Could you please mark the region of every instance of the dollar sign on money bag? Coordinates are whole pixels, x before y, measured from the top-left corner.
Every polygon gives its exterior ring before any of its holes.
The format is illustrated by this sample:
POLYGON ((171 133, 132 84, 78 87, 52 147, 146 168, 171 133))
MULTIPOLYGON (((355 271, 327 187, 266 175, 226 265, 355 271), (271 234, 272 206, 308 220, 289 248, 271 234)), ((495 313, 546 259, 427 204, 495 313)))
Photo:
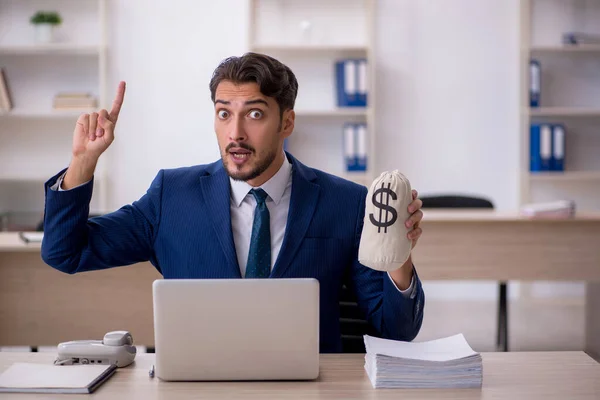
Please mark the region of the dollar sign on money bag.
POLYGON ((390 172, 386 171, 373 181, 367 194, 366 199, 364 220, 359 249, 359 263, 379 271, 390 271, 400 268, 406 261, 410 255, 412 247, 412 242, 407 236, 410 229, 406 227, 404 223, 409 217, 408 207, 412 200, 412 190, 409 180, 397 170, 390 172))
POLYGON ((376 190, 372 197, 372 202, 375 207, 379 209, 379 220, 374 217, 373 213, 369 214, 369 218, 372 224, 378 227, 378 233, 380 233, 382 226, 384 229, 384 233, 387 233, 387 229, 396 222, 398 214, 394 208, 389 205, 390 197, 394 200, 397 200, 397 196, 395 192, 390 189, 391 183, 388 183, 386 189, 383 182, 381 188, 376 190), (376 199, 379 193, 381 202, 376 199), (388 220, 388 214, 391 214, 391 219, 388 220), (383 202, 384 196, 385 194, 385 205, 383 202), (385 209, 385 215, 383 212, 385 209))

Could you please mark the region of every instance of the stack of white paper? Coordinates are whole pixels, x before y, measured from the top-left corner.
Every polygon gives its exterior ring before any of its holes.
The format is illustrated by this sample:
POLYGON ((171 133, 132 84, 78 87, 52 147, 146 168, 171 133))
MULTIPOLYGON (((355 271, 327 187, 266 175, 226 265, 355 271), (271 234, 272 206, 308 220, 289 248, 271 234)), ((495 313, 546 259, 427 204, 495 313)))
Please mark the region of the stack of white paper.
POLYGON ((574 201, 566 200, 560 200, 558 201, 528 204, 521 206, 521 215, 533 218, 540 218, 544 217, 551 218, 571 218, 575 216, 576 206, 574 201))
POLYGON ((367 353, 365 357, 365 369, 374 388, 463 388, 482 387, 482 359, 480 354, 472 350, 461 333, 450 337, 426 342, 414 343, 389 340, 373 337, 366 335, 364 339, 367 353))

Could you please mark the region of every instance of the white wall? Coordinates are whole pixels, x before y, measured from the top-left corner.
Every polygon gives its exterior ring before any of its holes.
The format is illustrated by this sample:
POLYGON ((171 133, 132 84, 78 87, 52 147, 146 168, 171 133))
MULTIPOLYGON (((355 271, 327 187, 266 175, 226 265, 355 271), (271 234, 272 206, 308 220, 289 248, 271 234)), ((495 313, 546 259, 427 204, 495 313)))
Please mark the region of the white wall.
MULTIPOLYGON (((377 93, 379 170, 398 168, 410 177, 412 186, 423 195, 450 192, 485 196, 492 200, 498 209, 515 209, 518 205, 519 131, 519 2, 515 0, 506 1, 486 0, 419 1, 409 0, 381 0, 379 8, 377 62, 377 93)), ((460 282, 425 282, 425 289, 430 297, 459 298, 497 298, 497 284, 493 282, 478 283, 460 282)), ((513 297, 518 294, 518 285, 511 285, 508 292, 513 297)))
MULTIPOLYGON (((406 0, 379 0, 377 30, 378 170, 400 168, 423 195, 448 191, 478 194, 490 197, 498 209, 514 209, 518 206, 519 105, 519 39, 518 35, 519 1, 476 0, 428 1, 406 0)), ((115 208, 139 198, 160 168, 211 162, 219 156, 213 129, 208 83, 213 70, 220 60, 230 55, 240 55, 247 49, 248 0, 149 2, 145 0, 110 0, 110 11, 112 31, 109 81, 114 88, 119 80, 127 80, 128 88, 115 142, 109 151, 111 183, 109 206, 115 208)), ((496 284, 492 282, 476 284, 465 282, 451 283, 426 282, 428 298, 496 298, 496 284)), ((511 285, 510 296, 518 295, 519 285, 511 285)), ((552 293, 553 286, 545 286, 544 294, 552 293)))
POLYGON ((499 209, 515 209, 518 205, 519 106, 519 70, 518 1, 472 0, 432 1, 396 0, 382 0, 379 10, 377 61, 378 65, 378 102, 380 169, 399 168, 407 173, 413 184, 422 194, 444 192, 464 192, 488 196, 499 209))
POLYGON ((246 0, 207 1, 187 0, 165 1, 129 0, 110 0, 110 43, 109 80, 110 88, 115 88, 119 80, 125 80, 128 86, 115 140, 108 153, 111 161, 109 207, 115 208, 138 199, 146 190, 159 169, 211 162, 220 157, 213 127, 213 111, 208 84, 213 70, 220 61, 230 55, 239 55, 245 51, 249 4, 246 0))

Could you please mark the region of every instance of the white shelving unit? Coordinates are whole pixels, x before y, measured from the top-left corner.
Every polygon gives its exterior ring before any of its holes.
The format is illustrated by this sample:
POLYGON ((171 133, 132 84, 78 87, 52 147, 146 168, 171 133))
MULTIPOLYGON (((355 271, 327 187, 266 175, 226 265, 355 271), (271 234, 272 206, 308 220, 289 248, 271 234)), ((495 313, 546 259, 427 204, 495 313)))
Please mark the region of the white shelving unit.
MULTIPOLYGON (((107 31, 106 0, 54 0, 36 1, 0 0, 0 66, 4 69, 14 108, 7 112, 0 112, 0 213, 18 215, 29 214, 40 220, 44 205, 43 183, 60 170, 68 165, 71 155, 73 129, 79 114, 95 111, 109 106, 106 95, 107 63, 107 31), (47 44, 36 43, 34 39, 34 28, 29 22, 30 17, 39 10, 59 12, 64 22, 55 30, 55 42, 47 44), (53 96, 59 92, 86 92, 96 96, 98 109, 53 110, 52 105, 53 96)), ((107 212, 106 165, 101 159, 95 177, 94 195, 92 199, 90 212, 95 214, 107 212)))
POLYGON ((375 108, 374 23, 376 0, 250 0, 249 50, 270 55, 289 66, 297 77, 299 84, 299 90, 295 108, 296 116, 296 128, 289 140, 289 151, 305 164, 368 186, 372 181, 374 172, 376 129, 374 115, 375 108), (367 58, 368 108, 347 107, 341 108, 337 107, 335 83, 335 62, 347 58, 367 58), (348 122, 366 122, 368 141, 366 172, 346 172, 343 154, 343 125, 348 122))
POLYGON ((600 35, 600 2, 587 0, 521 0, 521 90, 520 94, 522 111, 521 116, 521 203, 567 199, 574 200, 579 211, 600 211, 600 45, 591 44, 581 45, 562 45, 562 34, 568 32, 579 32, 600 35), (564 172, 530 172, 529 167, 530 158, 529 147, 530 124, 538 122, 562 123, 566 128, 564 172), (539 108, 529 108, 529 62, 532 58, 541 62, 541 99, 539 108))
POLYGON ((600 117, 600 108, 567 107, 540 107, 538 108, 534 108, 529 110, 530 117, 600 117))
MULTIPOLYGON (((358 45, 347 45, 343 44, 339 45, 321 44, 317 44, 313 45, 309 44, 301 44, 279 45, 264 45, 258 44, 253 47, 253 51, 267 53, 271 52, 284 53, 294 53, 298 52, 307 53, 317 53, 315 54, 330 52, 337 52, 341 51, 348 52, 366 53, 369 49, 368 46, 358 45)), ((261 0, 254 0, 256 3, 256 1, 260 2, 261 0)), ((262 0, 263 1, 269 1, 267 0, 262 0)))
POLYGON ((362 108, 354 107, 349 107, 344 109, 320 110, 316 109, 312 110, 308 109, 301 109, 296 111, 296 115, 300 117, 323 117, 325 118, 330 117, 334 118, 345 117, 362 117, 366 118, 369 111, 370 110, 362 108))
POLYGON ((600 171, 574 171, 572 172, 543 172, 531 174, 530 181, 534 181, 567 182, 582 182, 599 181, 598 184, 600 184, 600 171))
POLYGON ((19 108, 15 108, 8 112, 0 112, 0 118, 37 119, 67 119, 72 122, 75 117, 75 121, 81 113, 89 113, 98 110, 92 109, 62 110, 35 109, 19 108))
POLYGON ((580 45, 574 46, 554 45, 536 46, 531 46, 530 50, 531 54, 556 53, 564 53, 568 54, 573 53, 600 53, 600 45, 590 44, 584 44, 580 45))
POLYGON ((50 44, 38 45, 34 44, 28 45, 12 45, 0 46, 0 55, 37 55, 41 54, 54 55, 58 54, 67 55, 100 55, 106 48, 102 46, 65 44, 57 43, 52 43, 50 44))

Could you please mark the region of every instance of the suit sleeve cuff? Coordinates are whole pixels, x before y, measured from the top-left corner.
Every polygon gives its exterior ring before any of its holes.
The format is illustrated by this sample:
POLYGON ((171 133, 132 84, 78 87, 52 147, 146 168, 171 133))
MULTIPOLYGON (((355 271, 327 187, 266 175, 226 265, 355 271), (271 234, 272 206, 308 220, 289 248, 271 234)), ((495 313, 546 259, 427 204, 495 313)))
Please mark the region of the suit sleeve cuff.
POLYGON ((72 207, 74 203, 81 202, 87 204, 91 201, 94 181, 93 178, 87 183, 68 190, 58 190, 60 178, 66 174, 66 168, 45 182, 44 187, 46 198, 46 208, 54 209, 56 206, 63 211, 65 206, 72 207), (59 192, 63 192, 60 195, 59 192))
POLYGON ((65 172, 60 175, 52 186, 50 186, 50 189, 54 191, 66 191, 75 189, 83 186, 91 182, 89 181, 73 188, 66 190, 62 188, 62 183, 66 174, 66 169, 65 172))
POLYGON ((415 295, 415 289, 414 291, 415 283, 415 276, 414 272, 409 286, 406 290, 402 290, 398 288, 398 287, 388 272, 387 274, 389 279, 393 285, 396 289, 398 291, 405 297, 407 298, 414 299, 415 295))
POLYGON ((398 332, 402 331, 401 337, 415 337, 422 320, 422 313, 424 298, 420 279, 417 270, 413 267, 413 281, 411 282, 412 292, 410 297, 403 294, 397 287, 390 277, 384 279, 384 301, 386 317, 390 324, 389 333, 393 336, 398 336, 398 332))

